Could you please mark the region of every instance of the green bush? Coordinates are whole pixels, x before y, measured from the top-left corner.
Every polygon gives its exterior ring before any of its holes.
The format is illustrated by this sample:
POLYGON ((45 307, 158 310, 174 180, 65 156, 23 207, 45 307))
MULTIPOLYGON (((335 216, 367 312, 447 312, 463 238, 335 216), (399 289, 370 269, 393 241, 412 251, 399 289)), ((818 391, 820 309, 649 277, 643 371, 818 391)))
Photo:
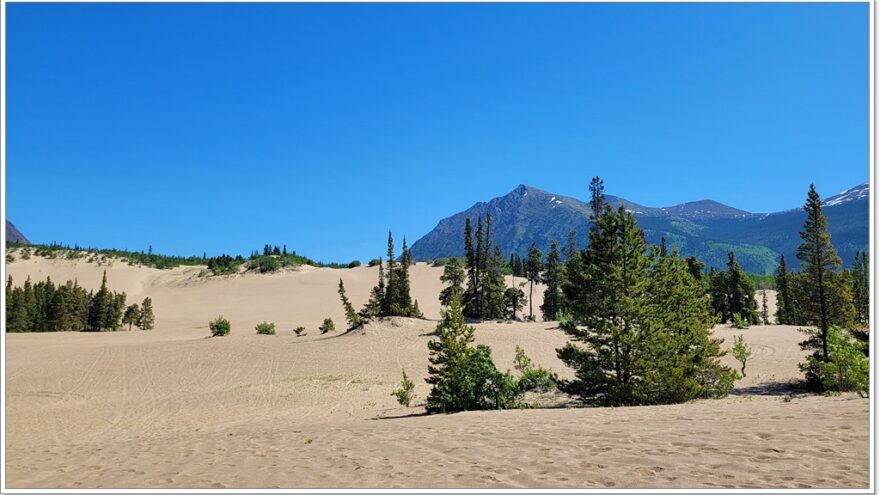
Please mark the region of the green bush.
POLYGON ((264 321, 256 325, 255 329, 257 334, 266 335, 276 335, 275 327, 275 323, 269 323, 264 321))
POLYGON ((335 325, 332 318, 325 318, 322 324, 319 328, 321 334, 326 334, 326 333, 335 331, 335 325))
POLYGON ((355 268, 361 266, 361 262, 358 260, 353 260, 348 264, 348 268, 355 268))
POLYGON ((849 391, 868 392, 869 384, 869 361, 862 351, 860 343, 850 336, 845 334, 837 326, 831 326, 827 332, 829 357, 828 361, 823 361, 818 351, 809 357, 807 362, 800 365, 801 370, 806 373, 808 383, 827 392, 844 392, 849 391))
POLYGON ((368 264, 369 267, 373 267, 378 265, 381 264, 381 260, 378 258, 374 258, 369 261, 368 264))
POLYGON ((733 314, 733 319, 732 323, 735 328, 740 329, 745 329, 749 328, 749 322, 738 313, 733 314))
POLYGON ((408 377, 404 370, 402 370, 402 379, 400 388, 394 391, 391 395, 395 396, 400 404, 404 406, 409 407, 414 394, 415 384, 408 377))
POLYGON ((556 376, 548 370, 540 367, 535 367, 522 348, 517 345, 514 363, 515 368, 522 374, 518 382, 518 387, 522 392, 531 391, 545 392, 556 388, 556 376))
POLYGON ((256 260, 256 264, 257 270, 261 273, 267 273, 277 271, 281 267, 281 263, 276 257, 272 256, 261 256, 256 260))
POLYGON ((212 336, 224 336, 229 334, 231 330, 231 325, 229 321, 222 316, 219 316, 209 323, 209 326, 212 336))
POLYGON ((293 331, 297 337, 304 335, 305 335, 305 327, 301 326, 297 326, 293 331))
POLYGON ((717 363, 702 369, 698 377, 698 381, 702 390, 702 397, 707 398, 719 399, 725 397, 731 392, 738 377, 736 372, 717 363))

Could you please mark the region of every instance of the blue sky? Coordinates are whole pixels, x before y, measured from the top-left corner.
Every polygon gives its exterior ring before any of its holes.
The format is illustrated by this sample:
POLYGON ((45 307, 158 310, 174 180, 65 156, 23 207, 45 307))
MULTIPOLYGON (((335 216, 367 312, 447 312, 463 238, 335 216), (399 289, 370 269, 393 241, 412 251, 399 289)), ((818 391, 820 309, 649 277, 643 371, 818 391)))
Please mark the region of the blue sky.
POLYGON ((266 243, 282 244, 321 261, 366 259, 383 254, 387 229, 412 242, 432 229, 439 219, 509 191, 520 183, 584 199, 591 176, 602 175, 608 192, 653 207, 707 198, 757 213, 800 206, 811 180, 825 197, 868 180, 869 124, 868 4, 420 4, 258 4, 7 4, 7 215, 33 242, 59 242, 180 254, 248 253, 266 243))

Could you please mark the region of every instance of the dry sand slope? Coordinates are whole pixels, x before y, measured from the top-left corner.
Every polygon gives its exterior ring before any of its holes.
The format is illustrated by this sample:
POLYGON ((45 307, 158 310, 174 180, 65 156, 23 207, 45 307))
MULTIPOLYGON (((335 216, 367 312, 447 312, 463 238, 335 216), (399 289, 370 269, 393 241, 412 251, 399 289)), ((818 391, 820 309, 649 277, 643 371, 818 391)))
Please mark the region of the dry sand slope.
MULTIPOLYGON (((154 270, 117 263, 104 267, 89 263, 31 258, 6 265, 17 284, 29 276, 60 281, 75 277, 86 287, 97 287, 106 267, 111 288, 128 292, 130 302, 153 297, 158 327, 150 332, 19 334, 6 335, 7 486, 14 487, 813 487, 855 488, 868 486, 868 400, 856 396, 784 398, 786 381, 798 378, 799 335, 794 327, 754 327, 745 331, 716 327, 728 346, 734 334, 743 334, 755 353, 735 394, 727 399, 672 406, 607 409, 542 409, 417 416, 422 407, 403 408, 390 396, 404 368, 417 384, 417 404, 422 404, 429 390, 426 384, 427 342, 436 322, 396 319, 369 326, 363 333, 319 336, 316 327, 325 316, 344 322, 335 287, 341 275, 356 306, 363 303, 378 274, 375 269, 306 269, 296 272, 199 280, 196 269, 154 270), (208 339, 207 321, 221 312, 233 322, 231 336, 208 339), (261 320, 278 322, 279 336, 257 336, 252 327, 261 320), (309 335, 294 338, 291 327, 305 324, 309 335)), ((477 341, 490 345, 499 368, 511 367, 516 344, 522 346, 536 363, 570 377, 554 353, 567 339, 552 323, 477 324, 477 341)), ((419 265, 412 270, 413 292, 429 319, 439 316, 440 269, 419 265)))

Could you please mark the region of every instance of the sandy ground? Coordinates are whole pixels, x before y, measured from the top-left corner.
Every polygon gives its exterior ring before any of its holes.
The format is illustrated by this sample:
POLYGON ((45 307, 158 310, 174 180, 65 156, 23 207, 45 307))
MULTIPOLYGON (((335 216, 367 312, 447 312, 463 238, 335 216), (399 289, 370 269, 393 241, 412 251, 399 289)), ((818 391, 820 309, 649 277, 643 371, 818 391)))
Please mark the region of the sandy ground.
MULTIPOLYGON (((335 287, 341 276, 356 306, 364 303, 378 271, 367 267, 345 270, 308 268, 276 274, 199 279, 197 268, 157 270, 117 263, 106 265, 31 257, 6 265, 16 284, 49 275, 57 282, 76 277, 84 286, 97 288, 106 268, 111 289, 127 291, 130 303, 153 298, 158 327, 149 332, 6 334, 6 481, 8 488, 307 487, 572 487, 777 487, 864 488, 868 487, 869 400, 853 395, 825 397, 794 394, 788 383, 801 377, 796 366, 803 356, 797 345, 802 337, 793 326, 757 326, 744 331, 717 326, 714 332, 731 344, 733 335, 742 334, 755 351, 732 397, 672 406, 624 408, 555 408, 424 416, 422 405, 427 394, 427 342, 436 322, 397 318, 374 324, 361 333, 319 335, 316 327, 326 315, 344 323, 335 287), (415 406, 405 409, 390 394, 400 381, 401 368, 417 382, 415 406), (219 313, 233 321, 231 336, 208 339, 207 322, 219 313), (279 336, 256 336, 253 326, 264 319, 278 323, 279 336), (307 326, 307 336, 295 337, 291 331, 297 325, 307 326)), ((476 325, 477 342, 489 344, 499 368, 511 368, 515 345, 521 345, 536 363, 570 377, 554 353, 567 339, 552 323, 485 323, 476 325)), ((419 265, 412 269, 412 291, 429 319, 439 317, 440 269, 419 265)), ((573 406, 563 397, 530 399, 573 406)))

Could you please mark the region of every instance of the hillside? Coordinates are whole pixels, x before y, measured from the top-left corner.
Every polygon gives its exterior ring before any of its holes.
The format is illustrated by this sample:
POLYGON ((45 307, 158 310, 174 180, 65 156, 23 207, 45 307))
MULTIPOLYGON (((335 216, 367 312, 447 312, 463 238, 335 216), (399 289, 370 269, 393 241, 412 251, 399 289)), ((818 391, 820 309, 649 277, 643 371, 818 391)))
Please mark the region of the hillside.
MULTIPOLYGON (((767 274, 773 273, 782 254, 793 261, 805 215, 799 206, 785 211, 766 214, 750 213, 708 199, 666 207, 649 207, 609 194, 606 200, 614 207, 623 206, 635 214, 650 243, 659 244, 663 236, 685 256, 696 256, 709 266, 724 267, 728 250, 733 250, 744 268, 749 272, 767 274)), ((495 225, 494 239, 506 255, 514 253, 524 256, 533 242, 545 253, 554 238, 563 244, 570 230, 576 230, 578 246, 586 246, 589 212, 589 205, 577 199, 555 194, 525 185, 519 185, 507 195, 478 203, 466 210, 441 220, 435 228, 411 245, 414 260, 427 260, 439 257, 463 255, 463 227, 465 219, 491 214, 495 225)), ((856 252, 868 248, 869 197, 867 183, 826 199, 825 208, 833 241, 845 265, 851 264, 856 252)))
POLYGON ((14 224, 7 219, 5 227, 6 231, 6 241, 11 243, 30 244, 29 240, 18 230, 14 224))

